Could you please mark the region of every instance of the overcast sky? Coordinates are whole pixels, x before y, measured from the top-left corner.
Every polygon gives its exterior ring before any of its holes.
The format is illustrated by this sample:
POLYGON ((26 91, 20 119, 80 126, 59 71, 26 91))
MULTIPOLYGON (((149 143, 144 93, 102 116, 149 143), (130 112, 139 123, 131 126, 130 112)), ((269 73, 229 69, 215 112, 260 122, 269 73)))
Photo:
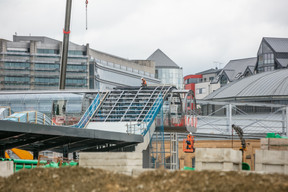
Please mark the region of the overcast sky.
MULTIPOLYGON (((147 59, 158 47, 177 64, 182 67, 184 75, 196 73, 208 69, 218 67, 224 67, 230 60, 242 58, 255 57, 262 37, 283 37, 288 38, 288 0, 89 0, 88 9, 88 30, 86 30, 85 7, 85 0, 73 0, 71 22, 71 28, 70 41, 81 45, 89 43, 91 48, 127 59, 147 59)), ((12 40, 13 34, 24 35, 46 36, 62 41, 65 15, 66 0, 0 0, 0 38, 12 40)))

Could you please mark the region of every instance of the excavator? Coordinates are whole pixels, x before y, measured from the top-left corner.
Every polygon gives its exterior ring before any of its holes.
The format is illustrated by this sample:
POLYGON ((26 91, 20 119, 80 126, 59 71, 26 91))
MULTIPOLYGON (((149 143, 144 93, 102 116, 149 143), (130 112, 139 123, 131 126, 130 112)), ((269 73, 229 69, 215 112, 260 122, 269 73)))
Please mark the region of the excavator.
POLYGON ((243 131, 240 127, 233 124, 232 127, 234 129, 238 135, 241 141, 241 146, 239 150, 242 152, 242 162, 244 162, 244 151, 248 150, 247 149, 246 146, 246 142, 243 136, 244 132, 243 131))

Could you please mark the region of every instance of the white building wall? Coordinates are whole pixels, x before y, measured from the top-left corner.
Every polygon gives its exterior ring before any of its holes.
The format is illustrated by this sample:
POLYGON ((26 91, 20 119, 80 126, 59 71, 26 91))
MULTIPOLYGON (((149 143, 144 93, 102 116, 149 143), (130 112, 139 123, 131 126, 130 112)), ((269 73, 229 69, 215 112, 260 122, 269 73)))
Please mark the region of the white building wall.
POLYGON ((195 91, 196 91, 195 95, 196 99, 202 99, 213 92, 219 88, 220 88, 220 83, 214 84, 209 83, 211 82, 201 82, 203 83, 199 83, 195 84, 195 91))

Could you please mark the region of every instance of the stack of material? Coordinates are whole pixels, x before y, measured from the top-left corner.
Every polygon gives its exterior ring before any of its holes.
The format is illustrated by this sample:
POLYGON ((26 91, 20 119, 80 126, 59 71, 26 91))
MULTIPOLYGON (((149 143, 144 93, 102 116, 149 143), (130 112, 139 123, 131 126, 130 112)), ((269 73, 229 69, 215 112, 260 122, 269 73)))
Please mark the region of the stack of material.
POLYGON ((206 170, 213 170, 234 171, 240 171, 242 167, 242 155, 240 151, 232 150, 234 149, 221 148, 215 149, 217 148, 198 148, 196 151, 196 169, 197 171, 206 170))
POLYGON ((110 171, 112 171, 123 174, 132 175, 134 169, 142 169, 143 165, 142 160, 142 153, 130 152, 94 152, 96 153, 90 152, 82 152, 80 153, 79 154, 79 166, 89 168, 95 168, 102 169, 110 171))
POLYGON ((288 139, 280 138, 262 138, 261 141, 261 149, 264 150, 271 150, 284 151, 288 151, 288 139))
POLYGON ((288 151, 265 150, 264 150, 256 150, 256 156, 255 167, 255 171, 258 171, 266 173, 277 173, 284 174, 288 175, 288 151))
POLYGON ((267 134, 267 138, 262 138, 261 141, 261 150, 256 150, 255 167, 255 171, 259 171, 269 173, 274 173, 287 174, 288 176, 288 139, 285 138, 278 135, 275 136, 274 132, 273 133, 267 134))

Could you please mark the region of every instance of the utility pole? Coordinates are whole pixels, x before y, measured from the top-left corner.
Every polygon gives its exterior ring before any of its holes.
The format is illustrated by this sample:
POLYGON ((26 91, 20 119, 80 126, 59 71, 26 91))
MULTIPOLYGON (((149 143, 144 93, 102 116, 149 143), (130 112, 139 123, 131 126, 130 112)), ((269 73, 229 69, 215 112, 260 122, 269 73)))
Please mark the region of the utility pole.
POLYGON ((66 3, 66 11, 64 28, 63 33, 63 38, 62 55, 61 61, 60 76, 59 89, 62 90, 64 90, 65 89, 66 73, 67 64, 68 56, 69 36, 70 32, 70 22, 71 14, 72 0, 67 0, 66 3))

